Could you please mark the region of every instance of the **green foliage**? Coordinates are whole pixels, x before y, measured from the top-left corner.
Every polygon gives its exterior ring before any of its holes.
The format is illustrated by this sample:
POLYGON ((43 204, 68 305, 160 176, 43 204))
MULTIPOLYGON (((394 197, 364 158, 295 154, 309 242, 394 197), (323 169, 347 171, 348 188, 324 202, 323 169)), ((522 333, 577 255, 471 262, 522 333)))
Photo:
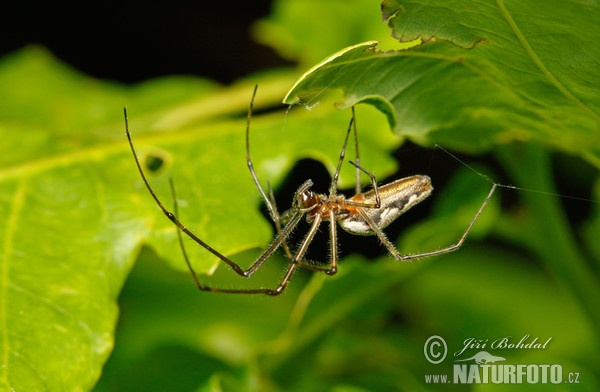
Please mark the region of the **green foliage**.
POLYGON ((437 143, 476 152, 512 140, 542 141, 557 149, 585 157, 600 167, 600 137, 598 131, 600 101, 596 88, 600 83, 597 60, 600 56, 600 48, 594 41, 600 38, 600 28, 597 23, 597 6, 546 2, 542 8, 533 10, 534 2, 522 2, 507 7, 500 3, 491 10, 488 4, 473 4, 459 1, 428 3, 425 12, 418 2, 399 2, 391 0, 382 4, 394 36, 405 43, 419 38, 427 43, 409 50, 388 52, 377 51, 376 42, 358 44, 337 53, 312 69, 300 79, 284 100, 290 103, 301 97, 303 101, 313 102, 324 89, 342 88, 346 97, 338 105, 345 108, 362 101, 373 104, 385 113, 395 132, 410 136, 420 143, 437 143))
MULTIPOLYGON (((333 172, 350 115, 348 110, 335 110, 330 90, 341 88, 345 94, 338 107, 357 105, 362 164, 383 179, 398 168, 390 155, 405 137, 425 146, 436 142, 459 151, 484 152, 495 162, 493 171, 486 162, 472 166, 487 175, 536 192, 500 189, 477 223, 465 246, 455 253, 413 263, 397 263, 384 256, 370 262, 341 248, 344 259, 336 277, 299 272, 284 295, 276 298, 198 293, 184 265, 174 228, 153 203, 140 180, 125 138, 122 107, 127 104, 130 128, 143 164, 163 163, 147 173, 160 198, 170 207, 169 177, 176 184, 181 219, 207 243, 246 266, 270 240, 273 231, 259 210, 261 200, 246 168, 244 138, 246 110, 254 83, 259 83, 256 109, 274 108, 294 82, 299 70, 267 72, 227 87, 196 78, 169 77, 127 87, 82 76, 35 46, 24 49, 0 61, 0 188, 0 208, 5 218, 0 226, 0 390, 90 390, 101 377, 97 390, 307 391, 427 390, 423 375, 451 372, 449 365, 432 366, 423 358, 423 344, 430 335, 442 335, 456 352, 466 338, 492 339, 530 335, 553 340, 548 350, 494 350, 514 363, 556 363, 581 374, 581 386, 593 391, 600 385, 596 357, 600 324, 598 283, 600 208, 598 108, 598 6, 554 1, 532 11, 533 3, 413 2, 385 1, 382 10, 398 40, 427 42, 405 51, 378 52, 372 43, 354 45, 310 69, 288 93, 288 101, 300 96, 306 106, 254 115, 251 126, 251 153, 262 184, 278 189, 295 163, 302 158, 317 159, 333 172), (569 221, 557 192, 588 198, 571 201, 586 213, 569 221), (555 189, 554 180, 566 176, 569 188, 555 189)), ((383 25, 378 33, 364 10, 378 9, 374 2, 355 2, 355 8, 339 3, 315 2, 312 7, 282 0, 256 30, 264 40, 271 28, 282 33, 271 44, 310 65, 340 48, 387 34, 383 25), (314 25, 303 42, 302 20, 314 25)), ((438 150, 431 164, 461 168, 447 178, 435 178, 430 217, 405 228, 397 243, 403 252, 429 251, 456 241, 487 193, 491 184, 438 150)), ((278 255, 250 281, 236 276, 205 251, 185 241, 201 279, 226 287, 276 286, 286 262, 278 255)), ((352 189, 354 169, 345 163, 339 185, 352 189)), ((358 238, 367 247, 378 245, 368 238, 358 238)))

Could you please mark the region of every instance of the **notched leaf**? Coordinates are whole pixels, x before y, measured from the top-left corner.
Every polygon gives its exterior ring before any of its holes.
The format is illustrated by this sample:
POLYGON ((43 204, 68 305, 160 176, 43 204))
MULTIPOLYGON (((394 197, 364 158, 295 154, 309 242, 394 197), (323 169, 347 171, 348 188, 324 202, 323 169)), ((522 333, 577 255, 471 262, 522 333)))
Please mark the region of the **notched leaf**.
POLYGON ((411 42, 417 40, 424 42, 432 42, 438 40, 446 41, 466 49, 471 49, 479 44, 487 42, 486 38, 482 37, 479 32, 471 28, 471 24, 467 19, 470 14, 465 10, 461 12, 445 4, 435 5, 435 3, 428 3, 427 12, 420 12, 424 6, 420 4, 412 4, 408 1, 401 4, 398 0, 384 0, 381 5, 382 18, 388 25, 392 31, 392 36, 400 42, 411 42))
POLYGON ((396 0, 384 0, 381 4, 382 22, 387 22, 390 18, 394 17, 398 13, 403 11, 402 5, 396 0))
POLYGON ((597 36, 600 28, 591 15, 597 7, 571 7, 562 3, 532 13, 533 4, 526 2, 487 5, 478 3, 430 1, 425 8, 419 2, 388 0, 382 3, 383 18, 388 20, 394 34, 404 40, 439 38, 457 44, 453 46, 441 41, 404 50, 380 52, 373 41, 353 45, 330 56, 303 75, 285 97, 286 104, 300 97, 311 106, 329 91, 341 89, 344 95, 337 105, 343 108, 362 102, 370 103, 384 113, 395 133, 408 136, 417 144, 432 145, 437 143, 451 148, 474 152, 486 150, 497 144, 528 140, 541 142, 571 154, 575 153, 598 167, 600 160, 600 137, 597 131, 600 102, 597 85, 590 82, 590 72, 600 61, 600 50, 590 42, 590 37, 597 36), (562 25, 547 23, 568 12, 573 17, 561 19, 562 25), (555 53, 567 53, 571 55, 557 57, 555 53), (572 59, 578 59, 577 73, 572 59), (474 46, 485 41, 486 45, 474 46))

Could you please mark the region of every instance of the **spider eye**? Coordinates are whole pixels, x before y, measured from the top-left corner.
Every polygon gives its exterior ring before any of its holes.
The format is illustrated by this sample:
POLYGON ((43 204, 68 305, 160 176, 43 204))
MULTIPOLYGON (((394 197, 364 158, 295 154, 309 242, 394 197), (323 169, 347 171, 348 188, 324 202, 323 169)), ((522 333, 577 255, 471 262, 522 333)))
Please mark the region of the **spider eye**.
POLYGON ((307 190, 307 191, 301 193, 300 198, 300 204, 302 208, 306 208, 310 202, 314 197, 314 193, 311 191, 307 190))

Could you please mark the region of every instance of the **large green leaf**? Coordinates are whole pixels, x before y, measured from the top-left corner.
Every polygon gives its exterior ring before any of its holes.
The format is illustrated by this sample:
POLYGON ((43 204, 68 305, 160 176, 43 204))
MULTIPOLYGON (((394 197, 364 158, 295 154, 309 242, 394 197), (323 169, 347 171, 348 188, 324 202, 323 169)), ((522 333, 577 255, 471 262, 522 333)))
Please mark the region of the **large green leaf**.
POLYGON ((375 42, 368 42, 347 48, 328 58, 307 72, 287 95, 286 102, 290 103, 299 99, 310 104, 316 103, 324 90, 340 88, 344 90, 344 98, 338 106, 347 107, 363 101, 373 104, 385 113, 396 132, 406 135, 421 143, 437 143, 474 151, 515 140, 537 140, 564 151, 577 154, 600 166, 600 100, 598 96, 600 48, 596 43, 600 38, 599 9, 597 4, 566 1, 545 2, 543 6, 531 0, 507 4, 492 1, 475 3, 466 1, 402 2, 391 0, 383 3, 384 17, 388 19, 395 37, 404 42, 420 38, 425 42, 420 46, 400 51, 377 51, 375 42))

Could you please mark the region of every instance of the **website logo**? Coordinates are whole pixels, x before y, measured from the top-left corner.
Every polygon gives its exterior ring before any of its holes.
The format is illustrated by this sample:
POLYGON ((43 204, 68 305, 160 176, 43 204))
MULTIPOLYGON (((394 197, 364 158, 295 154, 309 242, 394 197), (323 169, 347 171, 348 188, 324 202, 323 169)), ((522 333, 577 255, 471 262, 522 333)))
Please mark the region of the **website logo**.
POLYGON ((480 364, 485 364, 494 363, 500 361, 505 361, 506 359, 502 357, 496 356, 494 356, 489 353, 485 351, 481 351, 469 358, 456 360, 456 362, 474 360, 475 363, 480 364))
MULTIPOLYGON (((579 372, 572 372, 564 373, 562 364, 513 363, 509 355, 512 350, 544 350, 548 348, 552 338, 542 339, 526 335, 517 340, 510 336, 498 338, 494 340, 469 338, 465 340, 459 345, 460 349, 455 352, 447 361, 452 367, 452 373, 425 374, 425 382, 429 384, 556 384, 566 383, 573 384, 579 384, 579 372), (502 356, 498 354, 498 350, 502 350, 502 356)), ((428 338, 424 344, 424 354, 427 361, 434 365, 440 365, 448 356, 448 344, 442 336, 435 335, 428 338)))

